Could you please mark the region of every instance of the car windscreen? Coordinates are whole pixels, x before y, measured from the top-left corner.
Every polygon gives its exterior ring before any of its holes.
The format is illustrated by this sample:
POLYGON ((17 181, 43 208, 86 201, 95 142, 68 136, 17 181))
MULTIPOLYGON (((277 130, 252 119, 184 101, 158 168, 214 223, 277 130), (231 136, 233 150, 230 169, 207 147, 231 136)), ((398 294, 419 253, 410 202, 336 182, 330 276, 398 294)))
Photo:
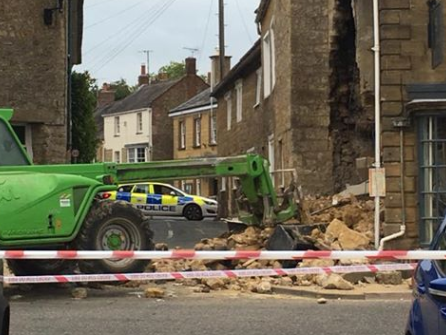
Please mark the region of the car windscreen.
POLYGON ((19 144, 14 137, 5 123, 0 119, 0 166, 16 166, 29 165, 29 161, 24 154, 22 149, 19 144))

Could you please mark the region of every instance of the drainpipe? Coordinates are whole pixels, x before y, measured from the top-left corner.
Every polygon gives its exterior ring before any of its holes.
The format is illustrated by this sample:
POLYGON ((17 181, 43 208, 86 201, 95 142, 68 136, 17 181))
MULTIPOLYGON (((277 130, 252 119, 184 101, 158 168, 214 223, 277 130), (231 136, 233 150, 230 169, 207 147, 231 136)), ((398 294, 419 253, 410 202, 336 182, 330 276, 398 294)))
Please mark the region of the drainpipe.
MULTIPOLYGON (((374 52, 374 64, 375 92, 375 162, 374 166, 377 173, 381 166, 381 126, 380 122, 381 110, 381 101, 380 86, 381 82, 380 73, 381 68, 380 63, 380 39, 379 0, 373 0, 374 31, 374 45, 372 49, 374 52)), ((378 249, 380 240, 380 198, 379 191, 375 198, 374 234, 375 236, 375 248, 378 249)))
MULTIPOLYGON (((401 167, 400 180, 401 202, 402 212, 401 217, 402 215, 402 223, 400 227, 400 231, 394 234, 384 237, 380 242, 379 250, 384 250, 384 244, 389 241, 393 240, 404 235, 406 231, 406 214, 405 193, 404 170, 404 132, 403 127, 399 124, 400 130, 400 163, 401 167)), ((394 123, 394 126, 398 124, 394 123)))

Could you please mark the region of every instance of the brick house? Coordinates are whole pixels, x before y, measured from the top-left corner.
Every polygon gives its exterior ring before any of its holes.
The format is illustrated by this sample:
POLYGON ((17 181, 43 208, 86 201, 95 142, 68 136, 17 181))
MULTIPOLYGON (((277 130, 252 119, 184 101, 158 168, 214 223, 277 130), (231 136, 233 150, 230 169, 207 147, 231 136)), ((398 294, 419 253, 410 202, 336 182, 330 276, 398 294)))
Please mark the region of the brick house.
POLYGON ((83 17, 83 0, 61 1, 62 8, 58 9, 58 0, 18 0, 16 1, 1 1, 0 9, 0 106, 14 108, 15 112, 12 122, 20 139, 33 159, 37 163, 62 163, 67 161, 67 150, 70 140, 68 121, 70 115, 69 90, 69 76, 72 66, 81 62, 81 52, 83 17))
MULTIPOLYGON (((174 160, 193 158, 217 157, 217 118, 216 109, 218 106, 215 99, 211 98, 211 89, 208 88, 191 99, 170 111, 169 116, 173 121, 173 142, 174 160)), ((190 194, 202 195, 208 197, 217 195, 217 180, 214 178, 205 178, 201 179, 192 179, 175 182, 175 185, 190 194)))
POLYGON ((140 85, 138 89, 130 95, 123 99, 98 108, 95 112, 95 117, 98 121, 98 137, 103 139, 103 150, 97 158, 98 161, 141 162, 155 160, 168 160, 173 158, 173 123, 168 114, 171 109, 186 101, 209 86, 196 74, 196 60, 192 58, 186 58, 186 75, 176 80, 162 79, 149 83, 141 81, 141 75, 139 81, 140 85))

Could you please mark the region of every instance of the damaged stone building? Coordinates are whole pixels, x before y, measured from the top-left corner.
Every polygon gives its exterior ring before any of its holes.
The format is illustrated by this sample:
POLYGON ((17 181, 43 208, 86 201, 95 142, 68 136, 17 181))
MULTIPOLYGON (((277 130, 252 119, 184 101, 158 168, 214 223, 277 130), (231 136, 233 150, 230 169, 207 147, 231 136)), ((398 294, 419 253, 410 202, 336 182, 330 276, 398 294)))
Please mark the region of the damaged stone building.
MULTIPOLYGON (((257 11, 256 21, 260 36, 261 64, 249 67, 261 69, 262 75, 259 115, 250 115, 252 122, 244 124, 243 139, 240 143, 252 141, 261 133, 260 148, 255 150, 271 160, 271 169, 278 185, 282 185, 280 169, 296 169, 305 195, 333 194, 342 190, 346 185, 363 182, 368 177, 358 172, 358 168, 369 169, 373 162, 375 138, 374 47, 373 0, 351 1, 336 0, 294 1, 262 0, 257 11), (257 134, 248 130, 250 124, 257 129, 257 134)), ((382 237, 403 231, 403 235, 386 244, 388 248, 410 248, 427 245, 446 214, 446 132, 442 129, 446 119, 446 66, 444 58, 444 26, 445 16, 444 1, 392 0, 379 0, 381 120, 381 150, 386 179, 385 211, 382 217, 382 237)), ((217 86, 219 152, 235 154, 246 153, 246 148, 221 141, 237 131, 237 127, 228 127, 229 108, 223 92, 217 86)), ((237 93, 237 84, 234 80, 228 87, 237 93)), ((252 48, 242 61, 252 53, 252 48)), ((234 102, 230 108, 237 109, 234 102)))
POLYGON ((249 152, 261 154, 269 159, 271 165, 270 169, 276 186, 286 186, 290 174, 282 170, 296 169, 300 183, 306 195, 317 195, 332 194, 343 189, 346 184, 354 184, 362 181, 355 168, 356 158, 369 156, 373 154, 373 97, 370 92, 360 92, 360 78, 356 60, 357 55, 354 14, 351 4, 347 1, 326 1, 314 1, 310 3, 299 1, 262 0, 258 9, 256 18, 260 39, 234 67, 213 93, 219 100, 218 123, 219 155, 238 154, 249 152), (242 86, 243 96, 243 115, 237 116, 239 105, 237 101, 242 86), (239 139, 235 144, 233 138, 239 139))
POLYGON ((36 163, 62 163, 68 160, 66 154, 70 144, 69 128, 70 110, 69 94, 70 96, 69 78, 72 66, 81 62, 82 27, 83 15, 83 0, 60 1, 52 0, 18 0, 16 1, 0 1, 0 107, 12 107, 15 111, 12 123, 20 139, 30 155, 36 163))

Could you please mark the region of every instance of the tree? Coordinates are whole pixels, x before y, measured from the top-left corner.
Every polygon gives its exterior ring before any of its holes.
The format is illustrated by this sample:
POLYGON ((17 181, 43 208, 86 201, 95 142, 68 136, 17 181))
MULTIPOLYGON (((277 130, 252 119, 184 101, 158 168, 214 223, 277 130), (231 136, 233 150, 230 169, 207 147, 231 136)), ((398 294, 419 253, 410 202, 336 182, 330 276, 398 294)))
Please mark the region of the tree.
POLYGON ((163 73, 167 74, 169 79, 178 79, 184 76, 186 73, 185 63, 183 62, 175 62, 171 61, 169 64, 161 67, 158 72, 159 74, 163 73))
POLYGON ((74 71, 71 76, 71 82, 72 88, 71 92, 72 106, 72 141, 73 149, 78 149, 80 154, 76 161, 80 163, 89 163, 93 161, 96 156, 96 151, 98 143, 96 133, 96 126, 93 114, 96 104, 96 95, 97 87, 95 81, 88 72, 80 73, 74 71))
POLYGON ((129 86, 125 80, 126 79, 121 78, 121 79, 110 84, 110 88, 115 91, 115 101, 117 101, 123 99, 133 93, 135 89, 135 87, 129 86))

